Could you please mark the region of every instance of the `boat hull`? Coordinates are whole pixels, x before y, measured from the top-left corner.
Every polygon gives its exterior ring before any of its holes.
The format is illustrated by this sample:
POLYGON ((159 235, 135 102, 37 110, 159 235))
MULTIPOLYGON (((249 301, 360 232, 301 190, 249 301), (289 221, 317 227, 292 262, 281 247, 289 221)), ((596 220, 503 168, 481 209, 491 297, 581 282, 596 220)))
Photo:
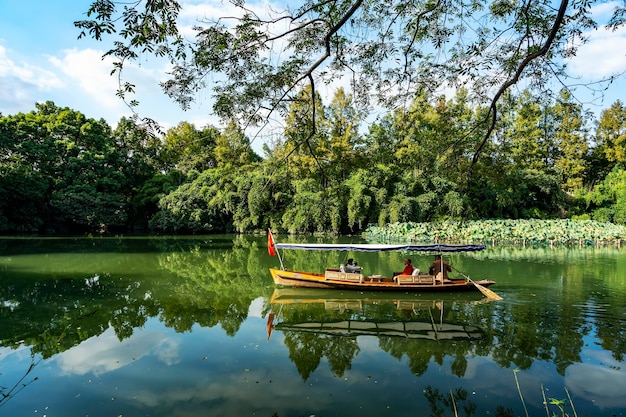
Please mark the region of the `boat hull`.
POLYGON ((270 271, 275 284, 281 286, 304 288, 335 289, 365 291, 425 292, 451 292, 478 291, 477 284, 483 287, 488 287, 496 282, 488 280, 470 281, 465 279, 449 280, 443 283, 437 282, 433 284, 419 283, 405 283, 399 284, 388 278, 374 277, 366 277, 360 282, 350 282, 339 280, 327 279, 325 274, 310 272, 286 270, 275 269, 271 268, 270 271))

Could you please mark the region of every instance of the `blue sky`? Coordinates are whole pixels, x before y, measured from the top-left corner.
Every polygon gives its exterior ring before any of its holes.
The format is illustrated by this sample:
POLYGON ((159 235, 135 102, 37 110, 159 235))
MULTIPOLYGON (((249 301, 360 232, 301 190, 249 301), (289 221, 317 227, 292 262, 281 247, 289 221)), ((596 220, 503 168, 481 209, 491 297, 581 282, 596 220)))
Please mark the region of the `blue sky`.
MULTIPOLYGON (((103 118, 113 125, 123 116, 131 115, 129 109, 115 95, 117 79, 109 75, 112 69, 111 60, 101 60, 108 44, 84 38, 78 41, 79 30, 72 25, 74 21, 84 19, 92 0, 0 0, 0 112, 5 115, 35 110, 35 103, 50 100, 60 107, 69 107, 95 119, 103 118)), ((141 115, 153 118, 168 128, 183 120, 195 123, 198 128, 207 124, 218 124, 218 120, 210 115, 211 105, 208 93, 198 95, 198 103, 190 110, 185 112, 161 92, 158 82, 165 78, 164 64, 148 57, 140 65, 134 65, 128 72, 131 81, 137 85, 137 98, 140 102, 139 111, 141 115)))
MULTIPOLYGON (((116 78, 110 76, 111 60, 101 60, 107 45, 88 39, 77 40, 79 32, 72 22, 83 19, 92 0, 0 0, 0 112, 5 115, 34 111, 36 102, 51 100, 61 107, 69 107, 93 118, 105 118, 113 127, 122 116, 128 116, 131 112, 115 95, 117 84, 116 78)), ((211 115, 211 99, 208 91, 199 94, 191 110, 185 112, 161 92, 158 82, 165 79, 166 64, 147 57, 138 64, 128 69, 129 80, 136 84, 140 115, 154 118, 166 128, 176 125, 180 121, 189 121, 199 127, 209 124, 219 125, 217 119, 211 115)), ((577 56, 570 64, 571 71, 586 80, 626 70, 626 29, 612 32, 601 29, 590 34, 590 41, 579 49, 577 56)), ((198 17, 228 14, 229 1, 223 0, 182 0, 183 8, 180 20, 188 32, 198 17)), ((622 79, 610 87, 603 100, 597 99, 594 106, 588 107, 593 111, 609 107, 617 98, 626 103, 626 81, 622 79)), ((601 17, 607 18, 611 3, 598 3, 595 12, 601 17)), ((580 88, 577 93, 582 101, 590 101, 594 98, 580 88)), ((260 144, 254 144, 254 148, 259 149, 260 144)))

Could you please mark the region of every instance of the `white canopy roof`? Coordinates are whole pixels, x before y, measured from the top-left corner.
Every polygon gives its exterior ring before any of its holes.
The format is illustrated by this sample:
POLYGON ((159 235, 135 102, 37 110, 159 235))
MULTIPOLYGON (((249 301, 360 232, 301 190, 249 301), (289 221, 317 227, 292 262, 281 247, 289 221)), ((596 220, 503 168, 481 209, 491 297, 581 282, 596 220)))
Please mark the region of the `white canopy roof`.
POLYGON ((308 244, 286 243, 275 243, 275 249, 309 250, 344 251, 380 252, 383 251, 401 251, 424 252, 466 252, 483 250, 487 247, 485 245, 467 244, 460 244, 456 245, 446 244, 422 244, 424 245, 414 244, 308 244))

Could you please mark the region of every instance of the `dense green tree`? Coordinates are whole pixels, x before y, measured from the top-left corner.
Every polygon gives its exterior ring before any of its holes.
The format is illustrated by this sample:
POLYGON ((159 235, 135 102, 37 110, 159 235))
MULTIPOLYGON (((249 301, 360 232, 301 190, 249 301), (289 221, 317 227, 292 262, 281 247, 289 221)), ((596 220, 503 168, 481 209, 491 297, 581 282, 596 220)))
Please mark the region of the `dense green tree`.
POLYGON ((560 186, 561 182, 559 176, 542 171, 527 169, 515 170, 510 173, 508 179, 512 195, 510 199, 516 203, 512 206, 508 207, 509 213, 506 217, 511 218, 548 218, 559 213, 564 209, 565 199, 564 194, 560 186))
POLYGON ((293 201, 286 209, 282 219, 283 228, 293 233, 302 232, 320 232, 331 230, 332 224, 341 225, 339 219, 333 219, 333 216, 342 216, 345 211, 339 208, 342 204, 342 197, 343 193, 338 190, 322 186, 319 182, 312 178, 307 179, 297 180, 292 182, 294 189, 293 201))
POLYGON ((361 141, 359 133, 359 124, 361 116, 359 112, 355 107, 351 96, 346 94, 343 88, 339 88, 335 93, 328 108, 327 122, 329 126, 328 130, 330 142, 329 146, 328 165, 327 174, 337 181, 344 181, 352 171, 363 164, 361 141))
POLYGON ((156 171, 164 171, 168 168, 162 159, 163 147, 160 138, 154 135, 144 126, 139 124, 133 119, 122 117, 115 128, 112 133, 116 148, 122 153, 125 165, 131 165, 129 169, 133 176, 139 179, 151 178, 156 171))
POLYGON ((399 168, 412 170, 433 172, 445 158, 446 142, 449 138, 440 136, 439 128, 441 121, 440 113, 432 105, 425 94, 419 94, 413 101, 408 109, 401 108, 394 112, 394 122, 393 127, 397 132, 396 136, 399 140, 393 148, 395 160, 399 168))
POLYGON ((160 139, 143 126, 137 124, 135 120, 122 117, 112 133, 112 138, 115 144, 115 148, 120 152, 122 167, 128 185, 125 189, 124 199, 129 202, 128 213, 128 224, 130 228, 141 229, 146 229, 150 218, 155 214, 156 210, 155 200, 159 198, 160 188, 154 188, 154 183, 146 185, 155 175, 162 176, 161 172, 167 170, 167 165, 163 163, 162 154, 162 145, 160 139), (147 190, 155 194, 146 195, 147 190))
POLYGON ((309 88, 300 92, 295 101, 291 104, 285 121, 284 136, 284 141, 280 143, 273 153, 287 165, 289 170, 296 179, 314 176, 324 184, 327 180, 327 169, 330 146, 324 106, 319 95, 314 93, 309 88), (316 99, 313 103, 307 99, 311 94, 315 94, 316 99))
POLYGON ((0 232, 38 232, 44 225, 44 208, 47 204, 48 179, 29 165, 17 162, 0 162, 0 232))
POLYGON ((549 167, 551 163, 550 158, 550 140, 549 135, 546 135, 545 122, 546 116, 545 109, 528 90, 524 90, 521 96, 518 96, 516 116, 512 127, 510 151, 510 157, 515 165, 522 169, 543 170, 549 167))
POLYGON ((610 222, 614 222, 620 224, 626 224, 626 170, 621 166, 615 166, 602 182, 594 186, 593 190, 585 194, 584 197, 587 203, 587 210, 591 211, 591 215, 594 220, 610 222))
POLYGON ((262 159, 251 149, 249 140, 245 135, 241 128, 232 120, 223 130, 217 138, 214 151, 215 155, 215 159, 218 167, 243 166, 254 162, 258 162, 262 159))
POLYGON ((130 197, 129 186, 129 174, 125 170, 127 166, 122 153, 116 146, 109 125, 103 120, 88 119, 82 113, 66 108, 61 108, 50 102, 36 104, 36 110, 26 114, 21 113, 3 119, 2 130, 3 155, 7 156, 7 163, 17 165, 7 170, 7 173, 23 172, 25 181, 40 177, 41 184, 30 189, 29 193, 42 193, 37 196, 33 195, 30 203, 22 202, 33 218, 33 222, 25 222, 26 228, 30 230, 34 226, 66 230, 88 230, 126 227, 127 205, 130 197), (32 208, 36 206, 36 213, 32 208))
POLYGON ((186 122, 181 122, 175 127, 168 130, 165 135, 163 149, 163 159, 167 168, 170 169, 175 168, 186 174, 191 171, 201 172, 210 168, 217 166, 215 158, 215 148, 217 140, 221 132, 216 127, 208 126, 199 131, 193 124, 186 122))
POLYGON ((614 163, 626 163, 626 108, 619 100, 612 104, 610 108, 603 111, 600 118, 596 132, 596 138, 598 145, 605 153, 608 160, 614 163))
POLYGON ((132 210, 137 227, 145 227, 149 228, 152 224, 152 228, 162 230, 163 226, 153 222, 153 217, 157 214, 159 202, 162 198, 186 182, 186 178, 179 170, 171 170, 165 174, 156 173, 153 177, 146 181, 133 197, 131 202, 132 206, 132 210))
POLYGON ((396 162, 394 152, 396 145, 400 140, 397 132, 394 126, 394 118, 391 113, 379 118, 370 125, 367 132, 364 137, 364 147, 363 151, 365 160, 371 165, 381 164, 385 166, 396 162))
POLYGON ((585 166, 588 149, 585 125, 586 125, 581 106, 572 101, 572 95, 566 90, 561 90, 553 109, 554 121, 555 149, 554 166, 555 170, 562 178, 562 187, 564 191, 571 193, 576 190, 581 188, 583 184, 583 178, 586 168, 585 166))
POLYGON ((293 202, 293 187, 290 181, 290 177, 285 166, 277 162, 275 157, 271 157, 262 164, 257 165, 256 170, 242 169, 239 176, 236 180, 238 192, 242 199, 242 203, 238 205, 234 220, 235 227, 241 231, 259 228, 264 229, 269 227, 273 230, 284 230, 282 216, 286 209, 293 202))
POLYGON ((241 203, 236 206, 233 216, 233 224, 237 231, 242 232, 268 227, 271 223, 270 219, 272 207, 271 196, 271 191, 274 185, 258 170, 242 170, 235 180, 237 190, 241 203))
POLYGON ((390 193, 385 184, 380 181, 384 174, 382 173, 390 171, 388 167, 381 164, 372 165, 373 169, 368 169, 362 168, 354 171, 348 180, 345 182, 347 191, 347 224, 350 229, 360 230, 367 226, 368 223, 374 223, 378 221, 378 214, 380 207, 384 202, 390 193))
POLYGON ((64 108, 57 115, 52 133, 56 139, 57 153, 60 163, 56 168, 54 187, 51 194, 50 203, 55 219, 63 223, 80 226, 90 229, 122 228, 126 226, 128 199, 126 193, 130 181, 124 170, 125 166, 124 156, 115 146, 110 128, 104 121, 87 120, 82 114, 64 108))
POLYGON ((191 232, 219 232, 232 231, 232 216, 235 206, 239 203, 232 174, 228 169, 214 168, 205 171, 192 181, 187 182, 161 198, 159 202, 159 210, 149 223, 153 228, 168 232, 180 233, 191 232))
POLYGON ((498 122, 492 140, 484 144, 484 157, 471 166, 471 150, 482 138, 472 126, 485 115, 486 109, 472 106, 462 89, 451 99, 429 100, 427 94, 416 96, 407 109, 399 109, 371 124, 362 144, 357 129, 358 114, 349 97, 339 91, 327 109, 319 99, 315 111, 326 116, 313 119, 307 90, 302 92, 302 101, 294 102, 286 120, 285 134, 263 161, 250 149, 250 142, 234 120, 222 130, 207 128, 203 137, 189 122, 169 131, 162 142, 131 119, 122 119, 113 132, 107 124, 50 102, 38 104, 35 112, 0 117, 0 228, 5 232, 61 231, 68 232, 138 228, 177 233, 244 232, 269 228, 292 232, 357 233, 372 223, 417 222, 478 218, 544 218, 576 215, 622 223, 625 217, 621 163, 607 160, 609 122, 598 128, 599 142, 582 158, 588 141, 581 109, 564 90, 555 102, 538 105, 527 92, 518 97, 506 96, 507 112, 498 122), (616 169, 605 178, 596 174, 612 164, 616 169), (588 186, 596 185, 589 193, 582 189, 582 178, 588 186), (473 170, 471 181, 466 183, 464 173, 473 170), (596 157, 599 163, 586 165, 596 157))
MULTIPOLYGON (((467 194, 468 204, 465 214, 466 218, 502 218, 510 216, 510 209, 516 205, 511 196, 514 185, 509 182, 509 174, 514 167, 514 163, 511 157, 515 134, 513 128, 517 114, 517 98, 507 93, 503 99, 499 118, 491 140, 485 144, 483 156, 473 168, 473 174, 465 190, 467 194)), ((479 108, 476 117, 483 118, 482 114, 487 110, 479 108)))

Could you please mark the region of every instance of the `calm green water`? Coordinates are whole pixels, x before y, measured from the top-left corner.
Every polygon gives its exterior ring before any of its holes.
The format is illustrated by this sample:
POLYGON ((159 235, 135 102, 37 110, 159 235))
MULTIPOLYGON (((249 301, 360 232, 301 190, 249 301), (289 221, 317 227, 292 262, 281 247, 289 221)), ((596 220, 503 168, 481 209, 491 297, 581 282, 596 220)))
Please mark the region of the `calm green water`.
MULTIPOLYGON (((626 415, 626 249, 606 248, 492 248, 480 253, 448 257, 454 267, 475 279, 489 278, 498 282, 492 289, 504 297, 504 301, 486 302, 480 293, 419 295, 290 290, 275 291, 268 269, 279 261, 267 255, 265 237, 212 236, 188 238, 60 239, 0 239, 0 416, 92 417, 141 416, 453 416, 455 406, 459 416, 537 416, 541 415, 616 416, 626 415)), ((285 254, 288 268, 319 269, 345 262, 346 253, 294 252, 285 254)), ((389 274, 402 266, 403 253, 350 254, 369 273, 389 274)), ((409 255, 420 269, 426 269, 432 258, 426 255, 409 255)))

